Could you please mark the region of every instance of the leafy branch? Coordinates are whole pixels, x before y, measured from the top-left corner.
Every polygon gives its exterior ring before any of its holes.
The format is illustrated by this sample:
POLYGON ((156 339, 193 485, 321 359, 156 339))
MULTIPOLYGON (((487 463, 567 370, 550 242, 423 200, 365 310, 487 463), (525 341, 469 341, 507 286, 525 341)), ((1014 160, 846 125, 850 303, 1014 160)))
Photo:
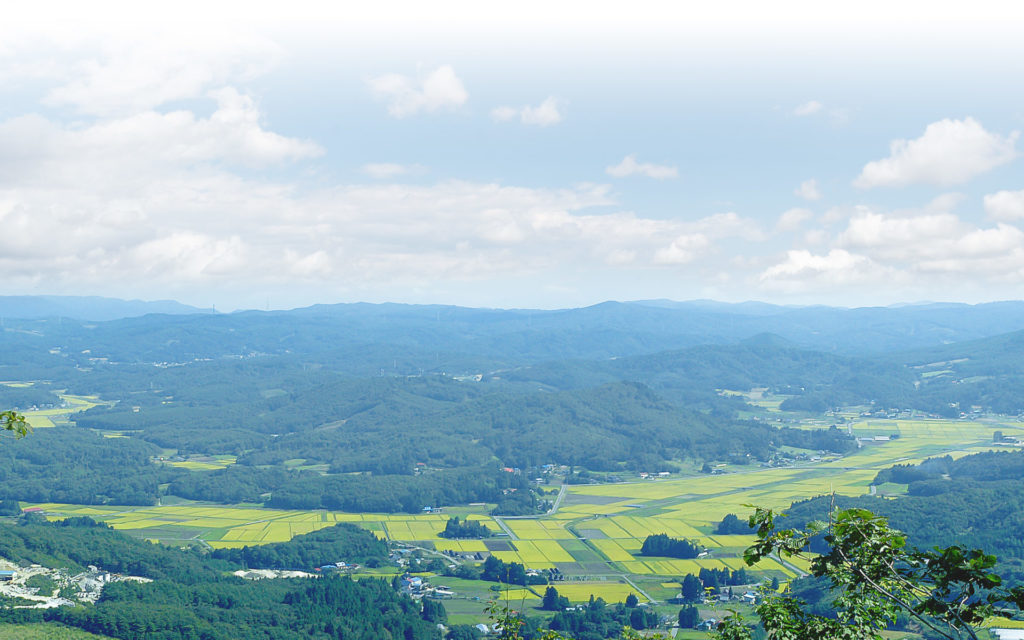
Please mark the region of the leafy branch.
POLYGON ((0 430, 12 431, 17 439, 29 434, 32 429, 24 416, 14 411, 8 410, 0 411, 0 430))
MULTIPOLYGON (((946 640, 979 640, 975 627, 991 616, 1010 617, 1024 608, 1024 587, 1003 588, 1001 577, 991 571, 997 558, 978 549, 967 549, 957 546, 922 551, 908 546, 906 536, 888 525, 887 519, 864 509, 837 510, 833 505, 828 522, 809 522, 804 529, 776 529, 777 513, 758 507, 748 520, 751 527, 756 528, 758 539, 743 555, 749 566, 774 553, 784 558, 796 557, 809 561, 812 576, 828 578, 837 596, 834 601, 835 618, 806 613, 800 599, 764 591, 762 603, 755 608, 765 630, 776 640, 807 640, 825 637, 847 640, 875 639, 903 613, 946 640), (813 538, 822 534, 830 551, 814 557, 808 551, 813 538)), ((723 621, 718 633, 719 640, 744 640, 752 636, 738 615, 723 621)))

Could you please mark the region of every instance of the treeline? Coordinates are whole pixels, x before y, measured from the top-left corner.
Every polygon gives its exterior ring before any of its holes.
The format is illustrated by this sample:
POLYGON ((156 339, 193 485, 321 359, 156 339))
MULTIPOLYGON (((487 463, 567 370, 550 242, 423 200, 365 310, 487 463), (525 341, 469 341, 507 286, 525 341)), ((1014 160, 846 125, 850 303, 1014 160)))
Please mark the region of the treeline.
POLYGON ((436 640, 441 637, 435 624, 422 618, 420 604, 396 593, 386 581, 375 579, 354 581, 347 577, 330 576, 313 580, 263 580, 253 582, 224 578, 195 585, 184 585, 164 581, 147 584, 120 582, 107 585, 97 605, 50 610, 44 618, 122 640, 233 640, 240 638, 266 638, 275 640, 332 639, 376 640, 383 638, 418 640, 436 640))
POLYGON ((780 429, 773 434, 776 444, 818 451, 827 451, 842 454, 854 451, 857 447, 857 441, 845 430, 838 429, 835 424, 826 429, 797 429, 786 427, 780 429))
POLYGON ((356 475, 325 476, 314 472, 298 472, 277 468, 264 469, 233 465, 222 470, 198 472, 183 476, 170 485, 167 492, 189 499, 223 502, 264 502, 268 507, 290 509, 325 509, 358 512, 421 512, 423 507, 478 502, 498 502, 505 496, 504 491, 512 488, 529 493, 529 488, 521 476, 504 472, 494 467, 465 468, 426 472, 418 476, 356 475), (265 499, 264 493, 271 493, 270 499, 265 499))
POLYGON ((527 575, 526 568, 521 563, 513 562, 506 563, 493 555, 489 555, 482 565, 480 570, 479 579, 488 581, 519 585, 523 586, 547 584, 547 579, 541 575, 527 575))
POLYGON ((755 532, 748 524, 747 520, 742 520, 735 514, 727 514, 716 527, 716 534, 721 535, 747 535, 755 532))
POLYGON ((441 537, 452 539, 485 538, 490 537, 491 531, 484 525, 481 522, 467 519, 462 522, 457 516, 448 519, 445 526, 445 529, 438 534, 441 537))
POLYGON ((380 565, 388 556, 387 544, 366 530, 348 523, 339 523, 333 526, 303 535, 297 536, 290 541, 271 544, 219 549, 212 552, 212 556, 247 568, 264 569, 288 569, 309 571, 316 567, 341 561, 351 564, 380 565))
POLYGON ((0 384, 0 407, 7 409, 25 410, 32 406, 58 405, 63 401, 47 386, 36 385, 24 387, 14 387, 4 384, 0 384))
POLYGON ((563 610, 555 614, 547 625, 550 629, 559 632, 577 640, 598 640, 618 637, 625 625, 639 631, 654 628, 658 625, 658 614, 650 608, 637 606, 635 595, 629 605, 622 603, 608 606, 603 599, 591 597, 589 603, 579 609, 563 610))
POLYGON ((646 536, 640 551, 641 555, 671 557, 685 559, 697 558, 704 550, 701 546, 687 539, 674 539, 663 533, 646 536))
POLYGON ((733 570, 727 568, 719 569, 702 568, 697 575, 687 574, 680 580, 681 588, 680 596, 685 602, 700 602, 706 593, 717 594, 726 587, 752 584, 754 581, 744 568, 733 570))

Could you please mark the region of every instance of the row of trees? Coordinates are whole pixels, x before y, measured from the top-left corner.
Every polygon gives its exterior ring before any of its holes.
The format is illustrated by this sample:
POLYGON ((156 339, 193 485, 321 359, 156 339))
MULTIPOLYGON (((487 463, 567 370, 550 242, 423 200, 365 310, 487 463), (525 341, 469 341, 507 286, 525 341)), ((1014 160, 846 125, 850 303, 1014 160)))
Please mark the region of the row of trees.
POLYGON ((641 555, 670 557, 686 559, 696 558, 705 550, 700 545, 689 540, 671 538, 665 533, 646 536, 640 551, 641 555))
POLYGON ((491 554, 483 563, 479 577, 483 580, 526 586, 547 584, 547 579, 542 575, 528 575, 524 566, 520 563, 514 562, 506 563, 491 554))
POLYGON ((477 539, 490 537, 491 532, 485 525, 478 521, 466 519, 460 522, 459 516, 451 517, 446 523, 445 529, 437 535, 449 539, 477 539))

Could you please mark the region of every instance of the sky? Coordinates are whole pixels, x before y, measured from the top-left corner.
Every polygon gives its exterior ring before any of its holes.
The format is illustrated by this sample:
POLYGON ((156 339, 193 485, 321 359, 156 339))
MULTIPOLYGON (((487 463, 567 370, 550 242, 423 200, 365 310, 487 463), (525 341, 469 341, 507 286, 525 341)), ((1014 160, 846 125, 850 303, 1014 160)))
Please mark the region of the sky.
POLYGON ((299 0, 287 2, 175 2, 151 12, 140 3, 33 3, 0 24, 0 295, 95 295, 181 302, 220 310, 278 308, 353 301, 457 304, 482 307, 566 308, 612 300, 691 299, 856 306, 933 301, 980 302, 1024 298, 1024 9, 1007 3, 861 2, 832 11, 812 2, 722 2, 712 8, 653 2, 381 2, 364 9, 299 0))

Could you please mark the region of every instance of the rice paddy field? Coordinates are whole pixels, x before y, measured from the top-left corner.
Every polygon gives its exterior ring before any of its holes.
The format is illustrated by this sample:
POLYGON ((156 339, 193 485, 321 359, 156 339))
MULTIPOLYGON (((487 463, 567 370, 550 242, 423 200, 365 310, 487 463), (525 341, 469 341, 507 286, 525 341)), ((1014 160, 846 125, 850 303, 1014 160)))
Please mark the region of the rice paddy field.
MULTIPOLYGON (((449 514, 364 514, 323 511, 296 511, 194 504, 148 507, 102 507, 54 504, 24 505, 40 507, 51 519, 86 514, 133 535, 170 544, 199 543, 213 548, 234 547, 279 542, 342 522, 351 522, 382 538, 433 552, 453 552, 460 555, 491 554, 507 562, 519 562, 530 569, 559 569, 568 581, 558 584, 559 593, 574 601, 585 601, 593 594, 615 603, 634 592, 643 600, 660 600, 673 596, 680 576, 707 568, 743 569, 742 552, 753 540, 752 536, 715 534, 715 525, 729 512, 745 517, 754 505, 783 509, 794 501, 832 492, 849 495, 868 494, 877 471, 900 462, 917 462, 931 456, 948 454, 957 457, 992 448, 992 431, 1024 435, 1024 424, 1014 421, 890 420, 866 419, 847 426, 858 437, 890 436, 890 440, 867 443, 850 455, 783 468, 731 467, 729 473, 610 484, 568 486, 556 513, 537 518, 497 518, 458 507, 460 515, 484 523, 496 536, 482 540, 448 540, 440 537, 449 514), (640 556, 640 547, 647 536, 662 533, 695 541, 709 550, 701 558, 686 560, 640 556)), ((758 577, 788 580, 807 570, 806 562, 765 559, 754 569, 758 577)), ((537 598, 537 594, 516 592, 510 600, 537 598)), ((799 425, 803 428, 828 428, 823 423, 799 425)))
MULTIPOLYGON (((28 410, 21 412, 33 428, 51 428, 56 426, 70 424, 69 416, 74 413, 81 412, 98 405, 102 402, 95 396, 82 396, 66 394, 58 394, 64 406, 50 409, 28 410)), ((34 386, 32 382, 0 382, 0 384, 14 388, 22 388, 34 386)))
MULTIPOLYGON (((238 457, 231 455, 218 455, 214 456, 191 456, 188 460, 180 461, 172 461, 166 462, 167 465, 182 468, 193 470, 213 470, 222 469, 236 463, 238 457)), ((105 437, 117 437, 116 435, 108 434, 104 434, 105 437)))

